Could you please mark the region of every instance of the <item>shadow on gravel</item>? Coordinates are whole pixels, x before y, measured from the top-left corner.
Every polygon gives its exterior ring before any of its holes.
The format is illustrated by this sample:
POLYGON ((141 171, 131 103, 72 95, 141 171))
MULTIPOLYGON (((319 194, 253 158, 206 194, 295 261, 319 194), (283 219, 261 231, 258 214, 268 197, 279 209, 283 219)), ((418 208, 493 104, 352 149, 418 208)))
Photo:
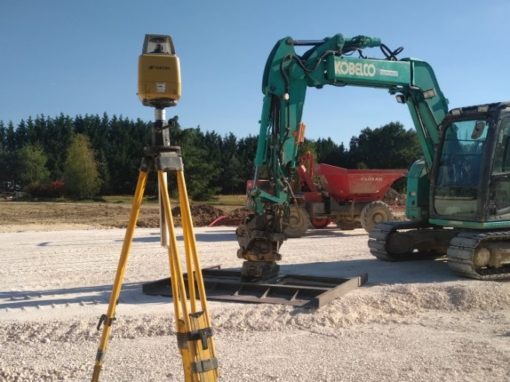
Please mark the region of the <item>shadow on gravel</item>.
MULTIPOLYGON (((206 242, 236 241, 235 229, 231 228, 229 229, 224 229, 220 230, 216 229, 213 231, 196 233, 195 236, 197 241, 206 242)), ((318 239, 326 237, 347 237, 366 236, 368 239, 368 234, 364 231, 357 233, 345 233, 337 228, 329 228, 324 229, 309 229, 304 236, 307 238, 318 239)), ((132 242, 145 243, 157 243, 160 239, 159 233, 151 233, 147 236, 134 238, 132 242)), ((181 235, 177 235, 177 240, 182 242, 183 236, 181 235)), ((115 240, 118 242, 122 242, 124 240, 115 240)), ((40 245, 46 244, 44 242, 40 245)), ((352 232, 351 230, 346 232, 352 232)), ((294 240, 293 238, 288 240, 294 240)))
MULTIPOLYGON (((210 231, 195 233, 196 240, 200 242, 210 242, 233 241, 237 240, 235 233, 235 227, 229 227, 231 228, 219 229, 215 229, 210 231)), ((339 228, 326 228, 324 229, 309 229, 304 236, 307 238, 318 239, 326 237, 353 237, 366 236, 368 239, 368 235, 365 231, 359 230, 355 233, 352 231, 346 231, 347 233, 342 232, 339 228)), ((132 242, 139 243, 158 243, 160 240, 160 236, 159 232, 152 232, 142 237, 134 237, 132 242)), ((183 237, 181 233, 177 237, 177 241, 183 241, 183 237)), ((38 243, 39 246, 47 246, 49 242, 38 243)), ((115 241, 118 242, 123 242, 123 238, 115 241)), ((296 239, 288 239, 292 241, 296 239)))
MULTIPOLYGON (((216 231, 196 233, 195 235, 196 241, 201 242, 211 242, 232 241, 236 241, 235 231, 230 230, 220 230, 222 231, 214 230, 216 231)), ((157 243, 161 240, 159 234, 154 235, 143 237, 135 237, 132 242, 145 243, 157 243)), ((183 241, 183 235, 176 235, 178 241, 183 241)), ((117 240, 117 242, 121 242, 124 240, 117 240)))
MULTIPOLYGON (((53 306, 60 306, 70 304, 79 304, 83 306, 101 304, 108 304, 109 299, 113 285, 99 285, 101 286, 82 287, 32 291, 18 291, 0 292, 0 309, 10 309, 39 308, 53 306)), ((142 292, 142 283, 124 283, 122 289, 120 300, 120 304, 140 304, 146 302, 153 303, 159 301, 152 298, 148 301, 146 297, 142 292)), ((161 302, 168 302, 168 298, 161 298, 161 302)))
POLYGON ((425 260, 398 262, 384 262, 373 258, 375 259, 365 259, 343 260, 335 262, 322 262, 298 264, 281 265, 281 273, 313 275, 314 276, 339 277, 353 277, 364 273, 368 273, 368 285, 387 284, 428 283, 447 282, 461 279, 467 280, 454 274, 448 267, 446 260, 442 259, 432 260, 425 260))
MULTIPOLYGON (((422 283, 433 283, 454 281, 461 279, 451 272, 445 260, 430 260, 389 263, 383 262, 376 259, 357 259, 332 262, 321 262, 297 264, 281 264, 281 274, 288 274, 329 277, 348 278, 368 273, 368 285, 422 283)), ((111 293, 112 285, 101 285, 99 286, 83 287, 56 289, 41 291, 18 291, 0 292, 0 309, 15 309, 52 307, 72 304, 79 304, 83 306, 90 306, 100 304, 107 304, 111 293)), ((168 297, 152 296, 148 299, 142 292, 142 282, 123 284, 120 300, 120 304, 137 304, 161 302, 169 302, 168 297)))
POLYGON ((366 236, 368 240, 368 233, 363 230, 359 230, 355 231, 351 230, 347 231, 342 231, 337 228, 325 228, 323 229, 309 229, 303 237, 310 238, 336 237, 353 237, 366 236))

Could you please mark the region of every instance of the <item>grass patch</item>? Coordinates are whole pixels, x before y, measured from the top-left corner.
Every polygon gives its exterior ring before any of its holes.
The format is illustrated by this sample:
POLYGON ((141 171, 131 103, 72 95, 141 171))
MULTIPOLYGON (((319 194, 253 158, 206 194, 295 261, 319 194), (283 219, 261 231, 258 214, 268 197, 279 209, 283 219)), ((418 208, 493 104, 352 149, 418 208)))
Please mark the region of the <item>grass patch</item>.
POLYGON ((205 202, 205 204, 216 205, 234 206, 238 206, 240 207, 245 206, 246 202, 246 195, 242 194, 243 195, 218 195, 205 202))
MULTIPOLYGON (((198 201, 190 200, 194 204, 224 205, 227 206, 244 206, 246 201, 246 197, 243 193, 243 195, 217 195, 206 201, 198 201)), ((117 204, 128 203, 132 203, 133 195, 107 195, 101 197, 102 201, 106 203, 113 203, 117 204)), ((158 203, 158 196, 144 196, 144 203, 158 203)), ((178 201, 174 191, 171 198, 172 204, 177 203, 178 201)))
MULTIPOLYGON (((77 200, 65 197, 53 198, 32 198, 28 197, 17 199, 17 201, 30 202, 38 203, 39 202, 76 203, 98 203, 125 204, 131 204, 133 199, 133 195, 105 195, 103 196, 98 196, 92 199, 77 200)), ((205 204, 219 206, 226 206, 243 207, 246 203, 246 195, 217 195, 206 201, 190 201, 194 204, 205 204)), ((144 197, 144 203, 158 203, 158 196, 148 195, 144 197)), ((173 204, 178 203, 177 198, 171 196, 171 203, 173 204)), ((3 201, 0 197, 0 201, 3 201)))
MULTIPOLYGON (((106 195, 101 197, 102 201, 106 203, 123 204, 131 204, 133 200, 133 195, 106 195)), ((149 195, 150 196, 145 196, 143 200, 144 203, 156 203, 159 201, 158 200, 157 196, 153 196, 149 195)))

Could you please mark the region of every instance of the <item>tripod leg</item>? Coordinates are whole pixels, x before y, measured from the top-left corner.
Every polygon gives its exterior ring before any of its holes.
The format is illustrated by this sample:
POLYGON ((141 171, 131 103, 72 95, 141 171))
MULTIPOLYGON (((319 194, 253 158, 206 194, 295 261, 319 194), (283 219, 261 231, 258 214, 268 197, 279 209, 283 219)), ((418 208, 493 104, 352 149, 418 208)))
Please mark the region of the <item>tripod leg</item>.
MULTIPOLYGON (((185 381, 196 382, 194 381, 213 382, 217 380, 217 361, 214 355, 214 348, 212 338, 213 333, 209 323, 209 319, 204 311, 197 312, 195 303, 191 301, 191 313, 188 307, 185 285, 177 249, 173 219, 170 213, 170 202, 167 189, 162 190, 162 199, 164 203, 165 215, 169 224, 170 242, 169 253, 172 282, 172 293, 174 297, 174 306, 179 303, 182 309, 176 317, 178 345, 182 356, 185 381), (175 297, 178 292, 179 300, 175 297)), ((191 249, 195 247, 190 214, 189 204, 185 190, 181 186, 183 178, 179 178, 183 171, 177 170, 177 178, 179 186, 179 195, 186 254, 186 265, 189 273, 187 277, 200 274, 200 278, 193 279, 203 281, 201 277, 201 269, 192 266, 197 263, 192 260, 191 249)), ((188 284, 190 297, 195 287, 194 281, 193 284, 188 284)), ((162 179, 162 171, 158 171, 158 180, 162 179)), ((204 289, 203 285, 198 287, 204 289)), ((179 308, 175 307, 177 313, 179 308)))
MULTIPOLYGON (((178 253, 177 242, 173 217, 171 213, 171 206, 168 191, 166 188, 160 187, 163 206, 163 213, 168 224, 168 228, 170 243, 168 250, 170 266, 170 272, 172 276, 176 275, 177 289, 178 300, 174 298, 174 303, 180 303, 184 317, 187 317, 189 309, 187 305, 186 296, 185 285, 178 253)), ((161 171, 158 171, 158 182, 163 183, 165 172, 161 171)))
POLYGON ((191 305, 191 312, 197 312, 195 281, 195 275, 192 257, 193 246, 192 241, 194 238, 194 233, 188 229, 192 224, 189 209, 189 205, 185 193, 180 186, 179 179, 178 181, 178 186, 179 202, 181 213, 181 223, 183 231, 183 236, 185 247, 186 265, 187 271, 188 285, 189 297, 191 305))
POLYGON ((192 300, 192 312, 190 315, 191 325, 188 332, 200 335, 200 341, 189 341, 189 346, 194 357, 195 361, 192 366, 193 377, 200 381, 216 381, 218 377, 218 366, 214 348, 213 334, 207 309, 206 293, 200 263, 196 246, 196 242, 191 215, 190 207, 183 170, 176 170, 181 212, 183 232, 186 244, 186 259, 188 271, 189 285, 189 289, 193 291, 193 297, 195 297, 195 280, 198 290, 202 311, 197 311, 196 304, 192 300))
POLYGON ((183 171, 177 171, 177 180, 179 195, 181 199, 181 213, 184 217, 183 222, 183 228, 185 236, 188 238, 190 247, 190 262, 192 262, 195 272, 195 277, 197 282, 198 290, 202 308, 205 314, 208 326, 210 325, 209 321, 209 317, 207 309, 205 288, 202 275, 200 262, 198 257, 198 253, 196 247, 196 241, 192 222, 189 202, 185 180, 183 171))
POLYGON ((165 172, 163 179, 163 183, 158 183, 158 194, 160 209, 160 242, 161 246, 167 248, 168 246, 168 230, 167 225, 168 223, 163 213, 163 205, 161 193, 161 189, 163 186, 166 190, 168 186, 167 178, 167 174, 165 172))
POLYGON ((147 171, 140 171, 134 197, 132 204, 128 226, 126 231, 113 287, 109 302, 108 310, 106 315, 101 316, 98 326, 98 331, 102 323, 104 323, 103 331, 97 353, 92 380, 94 382, 99 381, 99 375, 102 369, 103 359, 106 352, 111 331, 112 324, 115 319, 115 311, 121 289, 132 241, 142 202, 148 175, 147 171))
MULTIPOLYGON (((186 341, 186 335, 189 331, 191 324, 187 299, 184 280, 177 247, 177 242, 173 217, 171 213, 171 206, 168 191, 165 187, 160 187, 160 193, 163 204, 163 211, 167 224, 169 236, 169 241, 168 252, 171 280, 171 284, 177 331, 178 344, 182 358, 184 371, 185 381, 193 381, 192 376, 192 368, 193 358, 186 341)), ((158 170, 158 182, 162 185, 166 173, 163 171, 158 170)))

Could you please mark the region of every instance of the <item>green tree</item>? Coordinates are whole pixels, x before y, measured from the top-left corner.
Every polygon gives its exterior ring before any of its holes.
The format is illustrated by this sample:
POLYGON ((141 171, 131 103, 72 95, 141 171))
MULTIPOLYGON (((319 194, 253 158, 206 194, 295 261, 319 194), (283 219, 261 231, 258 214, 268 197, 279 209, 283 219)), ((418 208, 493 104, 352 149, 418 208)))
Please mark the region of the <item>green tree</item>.
MULTIPOLYGON (((12 184, 21 184, 18 160, 23 146, 41 147, 47 159, 46 167, 52 180, 63 178, 67 150, 71 145, 71 140, 78 134, 88 137, 102 184, 101 193, 133 194, 144 146, 150 143, 151 122, 104 115, 78 115, 73 117, 61 114, 55 117, 39 116, 22 120, 15 126, 12 122, 0 122, 0 181, 12 184)), ((244 193, 246 180, 253 178, 257 136, 238 138, 232 133, 222 137, 213 131, 202 131, 198 128, 193 129, 173 127, 170 132, 172 145, 181 145, 183 153, 189 192, 193 198, 206 198, 218 192, 229 193, 244 193)), ((400 123, 396 122, 377 128, 366 128, 359 135, 352 138, 349 147, 336 143, 330 138, 307 140, 300 146, 298 156, 309 149, 316 154, 317 162, 352 168, 396 168, 407 167, 421 155, 415 132, 406 130, 400 123)), ((149 193, 156 194, 155 177, 150 176, 146 189, 149 193)), ((262 166, 258 171, 258 178, 267 177, 266 167, 262 166)), ((175 181, 170 177, 171 186, 175 189, 175 181)))
POLYGON ((305 153, 310 152, 311 152, 314 158, 317 158, 317 142, 313 140, 310 140, 305 138, 303 142, 298 146, 298 149, 297 160, 302 157, 305 153))
POLYGON ((16 144, 17 137, 16 136, 16 131, 14 127, 14 124, 10 121, 8 124, 7 128, 5 131, 5 145, 4 149, 7 151, 13 152, 17 149, 16 144))
POLYGON ((230 133, 221 140, 221 166, 221 171, 219 175, 219 185, 221 188, 221 192, 225 194, 244 193, 246 179, 242 178, 242 165, 239 159, 238 153, 237 140, 234 134, 230 133))
MULTIPOLYGON (((237 148, 238 149, 237 156, 241 165, 240 178, 244 180, 240 190, 239 189, 240 193, 246 193, 246 180, 253 179, 254 175, 255 167, 254 163, 256 152, 258 136, 250 136, 242 138, 238 141, 237 148)), ((263 178, 263 174, 259 173, 258 176, 263 178)))
POLYGON ((398 122, 391 122, 381 127, 373 129, 367 127, 363 129, 360 135, 351 139, 349 152, 353 167, 362 168, 366 166, 368 168, 407 168, 410 164, 421 156, 421 152, 415 131, 411 130, 406 130, 402 124, 398 122))
POLYGON ((18 175, 17 177, 23 186, 28 186, 36 184, 42 184, 48 181, 50 174, 46 166, 47 162, 47 157, 42 148, 38 145, 27 144, 20 149, 17 154, 17 171, 18 175))
POLYGON ((218 192, 218 188, 214 186, 214 182, 217 178, 221 170, 216 164, 216 161, 211 161, 210 154, 204 142, 206 138, 199 128, 191 128, 183 130, 181 140, 179 143, 181 145, 187 186, 190 197, 195 200, 206 200, 218 192))
POLYGON ((69 196, 81 199, 93 197, 99 192, 101 185, 98 168, 90 142, 87 136, 80 134, 76 134, 72 140, 67 152, 67 158, 64 165, 64 179, 66 191, 69 196))
POLYGON ((329 137, 326 139, 318 139, 315 144, 317 155, 317 159, 319 163, 324 163, 332 165, 344 167, 348 167, 348 156, 344 147, 343 144, 338 145, 329 137))
POLYGON ((4 182, 8 182, 13 185, 17 182, 16 159, 16 152, 7 151, 7 150, 0 149, 0 168, 2 169, 0 172, 0 188, 3 188, 4 182))

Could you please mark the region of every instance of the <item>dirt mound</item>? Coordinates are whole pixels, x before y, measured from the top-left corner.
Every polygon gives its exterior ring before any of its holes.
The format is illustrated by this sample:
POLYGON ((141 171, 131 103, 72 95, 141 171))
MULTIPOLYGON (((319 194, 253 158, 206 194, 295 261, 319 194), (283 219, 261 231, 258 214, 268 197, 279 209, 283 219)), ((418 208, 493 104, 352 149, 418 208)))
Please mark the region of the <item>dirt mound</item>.
POLYGON ((237 226, 243 222, 248 214, 251 212, 248 208, 244 207, 240 208, 237 208, 233 210, 222 216, 222 218, 214 221, 214 226, 237 226))
MULTIPOLYGON (((212 222, 219 217, 224 215, 224 211, 211 205, 203 204, 198 205, 192 205, 190 208, 193 222, 194 226, 207 226, 212 222)), ((179 206, 172 208, 172 214, 175 219, 175 224, 180 224, 181 211, 179 206)))
MULTIPOLYGON (((206 226, 219 217, 224 215, 224 211, 211 205, 201 204, 190 206, 193 224, 195 226, 206 226)), ((137 224, 138 227, 151 228, 155 228, 159 227, 159 214, 154 214, 152 215, 146 215, 141 217, 137 224)), ((172 207, 172 215, 174 219, 174 223, 177 227, 181 225, 181 213, 180 206, 172 207)))
POLYGON ((241 207, 243 208, 238 208, 231 211, 227 216, 228 218, 233 219, 244 220, 245 217, 252 211, 245 207, 241 207))

